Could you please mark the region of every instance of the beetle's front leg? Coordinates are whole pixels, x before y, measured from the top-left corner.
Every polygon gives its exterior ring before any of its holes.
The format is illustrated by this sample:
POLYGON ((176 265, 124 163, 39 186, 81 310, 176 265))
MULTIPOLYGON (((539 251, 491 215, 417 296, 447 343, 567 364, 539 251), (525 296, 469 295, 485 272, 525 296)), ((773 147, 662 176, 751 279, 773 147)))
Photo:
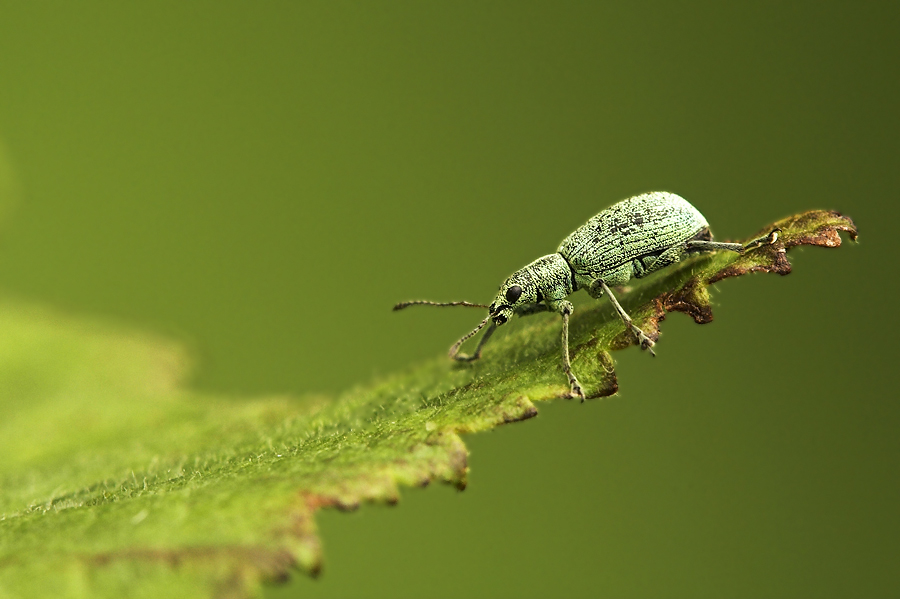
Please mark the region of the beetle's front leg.
POLYGON ((605 282, 601 278, 598 282, 602 290, 608 297, 622 320, 631 330, 637 339, 641 348, 649 351, 651 355, 655 357, 655 353, 652 348, 656 343, 646 335, 640 328, 633 324, 632 320, 618 302, 605 282))
MULTIPOLYGON (((480 359, 483 347, 495 331, 497 327, 496 323, 491 322, 484 334, 479 341, 474 352, 471 355, 459 353, 460 346, 472 336, 474 336, 486 323, 488 319, 485 319, 482 324, 451 347, 449 355, 453 360, 464 362, 470 362, 480 359)), ((535 304, 521 307, 516 309, 516 314, 521 317, 550 310, 545 304, 535 304)))
POLYGON ((582 388, 575 375, 572 371, 569 352, 568 331, 569 318, 573 311, 573 304, 565 300, 561 300, 558 304, 557 308, 562 317, 563 322, 562 331, 562 354, 564 369, 570 385, 570 392, 567 398, 572 398, 579 397, 583 403, 586 397, 582 388))
POLYGON ((468 362, 480 359, 481 355, 482 349, 485 344, 497 328, 497 325, 492 322, 479 341, 474 352, 470 355, 458 353, 458 349, 461 344, 460 342, 452 348, 450 352, 450 357, 457 361, 468 362))

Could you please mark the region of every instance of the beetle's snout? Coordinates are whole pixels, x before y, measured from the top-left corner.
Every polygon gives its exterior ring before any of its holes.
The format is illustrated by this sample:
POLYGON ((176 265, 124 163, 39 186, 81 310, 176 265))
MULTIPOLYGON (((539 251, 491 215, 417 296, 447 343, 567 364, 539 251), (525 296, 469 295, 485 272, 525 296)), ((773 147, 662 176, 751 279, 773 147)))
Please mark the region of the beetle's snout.
POLYGON ((498 305, 492 304, 490 311, 490 317, 495 325, 500 326, 506 323, 512 315, 513 309, 507 305, 498 305))

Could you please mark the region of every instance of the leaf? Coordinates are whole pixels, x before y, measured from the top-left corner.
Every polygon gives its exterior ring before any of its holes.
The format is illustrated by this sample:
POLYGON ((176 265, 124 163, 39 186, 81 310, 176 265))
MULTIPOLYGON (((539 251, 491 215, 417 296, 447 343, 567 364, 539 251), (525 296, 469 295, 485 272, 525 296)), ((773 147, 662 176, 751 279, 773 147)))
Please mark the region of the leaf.
MULTIPOLYGON (((152 335, 5 299, 0 307, 0 456, 0 597, 251 596, 263 580, 285 578, 294 565, 315 575, 322 559, 313 514, 321 507, 353 508, 363 501, 397 502, 400 485, 425 485, 434 479, 465 487, 467 453, 459 435, 533 417, 537 413, 533 402, 561 397, 569 391, 560 363, 560 320, 553 314, 517 321, 507 335, 497 335, 479 363, 457 364, 441 356, 333 399, 321 397, 240 399, 211 396, 184 388, 188 359, 178 346, 152 335)), ((840 230, 856 236, 853 221, 835 212, 812 211, 780 221, 779 241, 741 255, 723 252, 695 257, 644 281, 620 300, 639 325, 656 340, 659 324, 671 310, 685 312, 700 324, 712 320, 707 287, 713 282, 751 272, 791 272, 785 251, 797 245, 840 246, 840 230)), ((573 366, 590 398, 611 395, 618 389, 610 351, 634 343, 606 301, 576 310, 571 326, 573 366)))

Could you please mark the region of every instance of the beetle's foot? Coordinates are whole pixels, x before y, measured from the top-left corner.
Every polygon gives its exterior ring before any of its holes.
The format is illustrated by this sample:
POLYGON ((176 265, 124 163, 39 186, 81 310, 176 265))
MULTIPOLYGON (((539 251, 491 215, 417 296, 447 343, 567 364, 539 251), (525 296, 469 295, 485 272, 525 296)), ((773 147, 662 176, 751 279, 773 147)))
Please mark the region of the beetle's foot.
POLYGON ((766 235, 751 241, 744 245, 743 249, 740 251, 743 253, 764 245, 769 245, 773 244, 777 241, 780 232, 782 232, 781 228, 776 227, 766 235))
POLYGON ((632 331, 636 338, 642 350, 648 350, 651 355, 655 357, 655 353, 652 348, 656 343, 646 335, 641 329, 634 325, 631 325, 632 331))
POLYGON ((581 403, 585 402, 585 395, 583 390, 578 381, 573 374, 569 374, 570 389, 570 393, 568 394, 567 399, 571 399, 580 398, 581 403))
POLYGON ((461 354, 457 354, 452 356, 454 360, 462 362, 471 362, 477 360, 481 357, 479 352, 473 355, 461 354))

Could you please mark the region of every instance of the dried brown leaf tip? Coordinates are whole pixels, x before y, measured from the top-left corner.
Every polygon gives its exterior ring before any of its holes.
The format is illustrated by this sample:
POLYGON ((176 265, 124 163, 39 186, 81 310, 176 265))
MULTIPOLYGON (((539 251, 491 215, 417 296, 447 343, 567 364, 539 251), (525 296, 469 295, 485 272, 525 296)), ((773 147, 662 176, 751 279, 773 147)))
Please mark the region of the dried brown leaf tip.
POLYGON ((765 272, 785 275, 791 273, 792 267, 786 255, 788 250, 796 246, 807 245, 835 248, 841 245, 841 231, 846 233, 855 241, 859 232, 851 219, 835 211, 814 210, 783 219, 760 231, 749 239, 757 238, 773 230, 778 230, 777 238, 773 243, 760 246, 732 259, 730 264, 718 268, 706 269, 690 278, 677 290, 663 294, 656 299, 656 310, 661 321, 667 311, 679 311, 688 314, 700 325, 713 321, 707 286, 723 279, 755 272, 765 272))
MULTIPOLYGON (((807 245, 834 248, 841 246, 841 232, 847 233, 851 240, 857 240, 858 230, 851 219, 835 211, 814 210, 783 219, 773 225, 781 230, 775 243, 759 247, 736 259, 734 263, 711 275, 706 282, 710 284, 729 277, 738 276, 751 272, 771 272, 784 275, 791 273, 791 265, 786 256, 786 251, 796 246, 807 245)), ((766 234, 764 229, 759 235, 766 234)))
MULTIPOLYGON (((761 230, 746 240, 757 239, 773 231, 778 231, 774 242, 759 246, 741 255, 723 252, 678 265, 660 281, 648 285, 656 293, 652 300, 630 308, 641 327, 655 343, 659 338, 659 324, 669 312, 683 312, 699 324, 711 323, 713 319, 708 286, 724 279, 757 272, 789 274, 792 268, 786 252, 794 247, 804 245, 836 248, 841 245, 841 233, 847 233, 851 240, 857 240, 858 230, 852 219, 834 211, 814 210, 783 219, 761 230), (667 290, 665 284, 677 283, 667 290)), ((589 397, 600 397, 613 394, 617 389, 615 374, 610 367, 600 389, 590 393, 589 397)), ((627 348, 634 344, 634 338, 630 331, 623 330, 607 345, 609 351, 627 348)), ((604 360, 612 361, 608 356, 604 360)))

